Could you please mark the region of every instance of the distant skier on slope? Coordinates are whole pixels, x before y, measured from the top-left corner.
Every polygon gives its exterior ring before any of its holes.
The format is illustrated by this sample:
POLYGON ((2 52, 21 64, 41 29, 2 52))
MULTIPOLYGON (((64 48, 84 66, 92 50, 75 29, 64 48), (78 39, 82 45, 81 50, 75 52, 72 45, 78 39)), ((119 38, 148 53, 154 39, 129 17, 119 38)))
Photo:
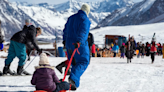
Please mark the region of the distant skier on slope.
POLYGON ((20 31, 14 34, 11 39, 10 42, 9 50, 7 58, 5 61, 5 65, 3 69, 3 73, 4 75, 8 74, 13 75, 15 74, 10 70, 10 65, 13 60, 16 56, 19 58, 19 63, 17 69, 17 74, 20 75, 22 74, 29 75, 29 73, 25 71, 24 70, 23 68, 25 63, 26 57, 26 48, 25 44, 29 41, 32 42, 32 43, 38 52, 41 53, 41 48, 40 50, 36 42, 36 28, 32 25, 31 25, 26 29, 25 29, 22 31, 20 31), (25 31, 26 30, 28 31, 25 31))
POLYGON ((90 6, 87 4, 83 4, 81 10, 79 10, 77 14, 75 14, 68 18, 68 20, 63 31, 64 32, 63 36, 63 40, 67 50, 68 54, 68 56, 69 60, 75 48, 79 48, 80 55, 76 52, 74 57, 75 61, 74 59, 72 62, 71 74, 69 78, 69 82, 70 82, 73 88, 73 89, 70 90, 76 90, 77 86, 78 88, 80 84, 80 78, 84 72, 87 68, 89 64, 90 53, 89 52, 88 41, 87 41, 91 23, 88 17, 90 10, 90 6), (74 42, 74 46, 73 44, 74 42))

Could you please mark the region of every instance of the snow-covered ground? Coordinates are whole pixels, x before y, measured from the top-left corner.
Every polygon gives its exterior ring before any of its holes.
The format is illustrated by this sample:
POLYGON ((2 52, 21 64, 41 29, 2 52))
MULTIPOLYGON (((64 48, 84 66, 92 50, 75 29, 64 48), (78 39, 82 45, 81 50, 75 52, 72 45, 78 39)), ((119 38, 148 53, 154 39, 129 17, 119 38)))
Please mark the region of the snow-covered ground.
MULTIPOLYGON (((162 60, 162 56, 156 56, 155 63, 151 65, 151 61, 150 57, 138 58, 134 57, 131 64, 127 64, 126 61, 127 63, 126 57, 125 59, 115 58, 93 58, 92 57, 91 62, 86 71, 82 76, 81 79, 81 84, 79 88, 78 88, 76 92, 163 92, 164 90, 164 60, 162 60)), ((33 76, 22 76, 16 77, 7 76, 3 77, 0 77, 0 91, 34 91, 35 87, 30 84, 31 78, 33 76)), ((49 57, 50 65, 55 66, 66 59, 67 58, 63 58, 49 57)), ((39 59, 38 55, 35 59, 27 69, 28 72, 33 73, 34 71, 34 66, 38 66, 39 59)), ((19 59, 15 58, 11 65, 11 69, 16 71, 16 69, 18 64, 18 60, 19 59)), ((4 59, 0 58, 0 70, 1 72, 4 66, 4 59)), ((59 79, 63 78, 63 74, 61 74, 55 69, 56 73, 59 78, 59 79)), ((0 51, 0 55, 8 55, 5 53, 0 51)), ((65 80, 67 81, 68 76, 65 80)), ((30 62, 28 61, 26 65, 30 62)), ((34 56, 31 57, 34 58, 34 56)))

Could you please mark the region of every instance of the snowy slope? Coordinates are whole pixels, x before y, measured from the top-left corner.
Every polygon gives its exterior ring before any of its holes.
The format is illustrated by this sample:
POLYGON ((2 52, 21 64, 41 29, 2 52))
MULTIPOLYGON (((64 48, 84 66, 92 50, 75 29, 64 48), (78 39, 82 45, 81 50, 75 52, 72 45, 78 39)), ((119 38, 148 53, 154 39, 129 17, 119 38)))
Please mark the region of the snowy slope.
POLYGON ((121 27, 117 26, 104 27, 92 30, 91 29, 91 33, 93 33, 95 41, 95 44, 97 44, 101 46, 103 45, 100 45, 105 43, 105 35, 123 35, 127 37, 128 37, 129 33, 132 37, 133 35, 138 43, 139 42, 141 41, 141 36, 143 36, 144 36, 144 38, 143 42, 151 42, 152 37, 154 33, 156 33, 157 41, 158 42, 164 43, 164 37, 163 39, 164 30, 163 32, 164 26, 163 27, 164 23, 163 22, 161 23, 150 24, 144 25, 128 26, 121 27), (139 34, 141 35, 140 37, 139 34))
MULTIPOLYGON (((141 58, 139 59, 135 57, 134 58, 131 64, 126 64, 127 60, 126 59, 114 58, 92 58, 90 64, 84 74, 83 75, 82 74, 80 87, 78 88, 76 92, 163 92, 164 88, 163 86, 164 82, 164 61, 163 61, 161 56, 156 56, 155 64, 151 64, 151 62, 150 57, 141 58)), ((31 92, 35 90, 35 87, 30 84, 30 83, 32 76, 13 77, 7 76, 5 77, 0 77, 0 91, 26 91, 31 91, 31 92)), ((67 58, 63 58, 49 57, 50 65, 55 66, 66 59, 67 58)), ((28 72, 33 73, 34 71, 34 66, 37 66, 39 61, 39 57, 36 57, 35 59, 27 69, 28 72)), ((12 63, 10 69, 15 70, 16 70, 18 62, 18 61, 17 57, 12 63)), ((4 59, 0 58, 0 68, 1 71, 4 65, 4 59)), ((60 74, 55 68, 55 71, 59 79, 63 78, 63 74, 60 74)), ((1 52, 0 52, 1 55, 5 53, 1 52)), ((67 76, 66 81, 68 81, 68 77, 67 76)), ((33 55, 32 58, 34 58, 33 55)), ((27 64, 29 63, 28 61, 27 64)), ((74 91, 69 91, 72 92, 74 91)))

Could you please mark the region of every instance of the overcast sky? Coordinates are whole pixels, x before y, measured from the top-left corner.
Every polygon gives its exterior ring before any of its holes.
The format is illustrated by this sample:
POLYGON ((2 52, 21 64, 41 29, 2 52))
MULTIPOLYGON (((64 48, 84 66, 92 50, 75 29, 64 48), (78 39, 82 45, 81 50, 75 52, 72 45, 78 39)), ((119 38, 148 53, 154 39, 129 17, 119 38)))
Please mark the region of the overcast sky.
MULTIPOLYGON (((34 4, 41 3, 46 3, 44 2, 51 4, 57 4, 62 3, 67 1, 69 0, 27 0, 29 1, 25 0, 7 0, 11 2, 16 1, 23 2, 24 1, 30 3, 36 3, 34 4)), ((102 1, 100 0, 81 0, 80 1, 85 2, 98 1, 102 1)), ((135 2, 144 1, 142 0, 132 0, 135 2)))

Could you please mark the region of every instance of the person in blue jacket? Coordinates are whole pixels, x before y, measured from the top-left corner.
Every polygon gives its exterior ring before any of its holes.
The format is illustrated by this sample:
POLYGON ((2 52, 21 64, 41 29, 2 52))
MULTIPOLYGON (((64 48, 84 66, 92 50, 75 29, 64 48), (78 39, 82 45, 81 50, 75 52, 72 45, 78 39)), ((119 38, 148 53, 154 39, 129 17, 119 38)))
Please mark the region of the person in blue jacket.
POLYGON ((117 43, 115 43, 112 49, 112 50, 114 54, 113 58, 114 57, 116 57, 117 52, 118 54, 119 48, 119 47, 117 43))
POLYGON ((71 83, 72 87, 71 91, 72 90, 76 90, 77 86, 78 88, 80 84, 80 78, 84 72, 87 68, 89 64, 89 57, 90 59, 89 52, 88 41, 87 41, 91 23, 88 17, 90 10, 90 6, 87 4, 83 4, 81 8, 81 10, 77 11, 79 12, 69 17, 66 24, 65 23, 65 27, 63 31, 63 43, 67 50, 68 54, 68 58, 69 60, 74 50, 77 48, 80 53, 79 55, 76 51, 72 64, 71 73, 69 77, 69 82, 71 83), (73 44, 74 42, 74 46, 73 44))

